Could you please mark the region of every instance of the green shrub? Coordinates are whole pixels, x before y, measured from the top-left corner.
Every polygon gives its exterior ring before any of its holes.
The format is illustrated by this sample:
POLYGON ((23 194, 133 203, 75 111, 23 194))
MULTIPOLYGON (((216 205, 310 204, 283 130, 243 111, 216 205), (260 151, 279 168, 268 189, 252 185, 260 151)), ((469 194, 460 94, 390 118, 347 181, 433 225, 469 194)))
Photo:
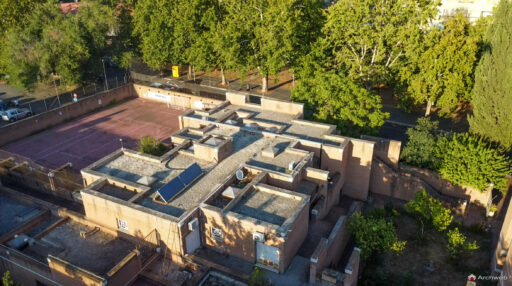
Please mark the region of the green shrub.
POLYGON ((140 139, 139 146, 139 152, 156 156, 162 156, 166 151, 166 146, 151 136, 145 136, 140 139))
POLYGON ((502 154, 483 139, 464 133, 442 138, 438 141, 437 155, 442 158, 439 168, 439 172, 443 178, 448 180, 454 184, 471 186, 478 189, 483 192, 488 188, 489 184, 494 184, 494 187, 500 190, 506 190, 506 182, 505 177, 509 171, 509 166, 510 162, 506 155, 502 154))
POLYGON ((250 277, 248 283, 249 286, 270 286, 271 284, 265 273, 262 269, 258 267, 254 267, 253 270, 253 272, 250 277))
POLYGON ((431 121, 427 118, 419 118, 416 126, 407 130, 408 141, 401 153, 401 159, 411 165, 435 170, 439 164, 440 160, 436 155, 437 142, 438 134, 437 136, 438 121, 431 121))
POLYGON ((429 222, 439 231, 444 231, 451 223, 453 219, 451 212, 448 208, 443 207, 442 203, 438 200, 434 198, 426 193, 425 188, 423 190, 417 193, 414 200, 408 202, 405 206, 407 212, 414 215, 419 219, 422 224, 425 222, 429 222))
POLYGON ((376 253, 383 253, 392 250, 398 252, 398 253, 404 250, 406 242, 404 241, 398 241, 393 223, 387 219, 383 218, 377 218, 369 216, 363 216, 360 212, 356 212, 349 218, 348 225, 349 229, 351 230, 357 246, 361 249, 363 258, 365 259, 376 253))
POLYGON ((12 278, 11 275, 10 271, 7 271, 3 274, 2 279, 2 285, 5 286, 19 286, 22 284, 18 283, 15 283, 12 278))
POLYGON ((455 228, 447 232, 448 242, 446 247, 450 255, 450 257, 454 259, 460 256, 461 254, 471 252, 475 250, 480 249, 476 241, 468 242, 466 236, 460 232, 458 228, 455 228))

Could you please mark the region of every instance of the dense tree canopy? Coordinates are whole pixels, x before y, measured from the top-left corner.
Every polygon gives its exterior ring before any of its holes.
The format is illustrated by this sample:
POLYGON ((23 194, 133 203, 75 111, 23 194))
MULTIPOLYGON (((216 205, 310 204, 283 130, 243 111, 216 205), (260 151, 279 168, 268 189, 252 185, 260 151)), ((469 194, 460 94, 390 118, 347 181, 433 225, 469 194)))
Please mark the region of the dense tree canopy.
POLYGON ((39 80, 46 80, 51 79, 53 75, 58 75, 64 84, 71 85, 82 82, 88 74, 94 74, 94 70, 99 70, 101 63, 99 59, 106 54, 107 34, 115 27, 115 21, 113 17, 114 11, 108 7, 92 2, 80 6, 80 12, 75 15, 71 13, 63 14, 57 5, 51 1, 35 7, 25 25, 12 27, 5 32, 4 44, 0 51, 0 67, 5 73, 10 75, 13 83, 26 88, 30 88, 39 80))
POLYGON ((404 63, 406 51, 417 44, 418 36, 421 32, 421 28, 427 26, 428 22, 437 12, 436 1, 395 0, 391 1, 377 0, 361 1, 349 0, 347 1, 340 1, 328 8, 328 14, 326 23, 322 30, 322 37, 320 45, 324 52, 328 54, 327 61, 324 65, 339 71, 344 71, 351 79, 363 83, 367 89, 373 88, 374 84, 388 82, 397 67, 404 63))
POLYGON ((45 0, 0 0, 0 33, 14 26, 19 26, 23 24, 27 20, 27 16, 29 15, 31 10, 41 3, 45 2, 45 0))
POLYGON ((478 66, 475 77, 475 84, 473 92, 473 116, 469 116, 470 129, 472 132, 480 134, 492 140, 500 143, 509 150, 512 146, 512 114, 511 110, 512 102, 512 80, 512 53, 511 49, 512 45, 512 1, 508 0, 502 0, 496 8, 494 15, 494 19, 488 28, 484 39, 484 43, 487 47, 483 52, 482 58, 478 66))
POLYGON ((399 241, 396 234, 395 228, 392 222, 386 218, 367 216, 363 216, 360 212, 356 212, 351 215, 348 221, 348 226, 351 231, 357 245, 362 251, 361 255, 365 259, 369 258, 372 254, 380 253, 384 253, 392 250, 398 252, 403 251, 407 242, 403 241, 399 241))
POLYGON ((140 51, 144 62, 151 68, 161 70, 170 63, 181 64, 185 63, 184 48, 180 49, 178 45, 174 46, 174 28, 177 20, 174 18, 176 7, 179 1, 154 0, 141 0, 137 2, 134 14, 134 28, 133 32, 135 36, 139 37, 140 41, 140 51))
POLYGON ((437 143, 438 137, 437 133, 438 121, 432 121, 428 118, 419 118, 416 126, 407 130, 408 140, 400 155, 401 159, 408 164, 424 168, 436 170, 439 163, 439 159, 436 155, 437 143))
POLYGON ((461 14, 457 14, 455 17, 447 19, 442 29, 432 27, 427 34, 422 49, 414 51, 414 55, 410 57, 411 61, 408 68, 414 69, 414 72, 407 79, 409 84, 408 91, 416 103, 428 103, 426 111, 427 116, 430 112, 431 103, 435 102, 436 106, 444 109, 449 112, 455 109, 461 101, 469 101, 473 80, 473 72, 478 50, 478 39, 470 34, 470 24, 468 19, 461 14))
POLYGON ((437 156, 442 159, 439 168, 439 172, 442 177, 457 185, 471 186, 485 192, 491 183, 495 188, 505 192, 506 188, 506 181, 505 177, 510 170, 509 167, 510 161, 507 156, 501 153, 491 145, 481 138, 465 133, 441 138, 438 143, 437 156))
POLYGON ((379 127, 383 125, 385 120, 390 115, 381 111, 381 100, 379 96, 361 87, 345 76, 331 71, 328 72, 319 70, 310 78, 303 78, 297 85, 292 94, 292 98, 298 101, 305 102, 314 112, 313 119, 336 124, 343 134, 356 136, 361 133, 374 133, 379 127))

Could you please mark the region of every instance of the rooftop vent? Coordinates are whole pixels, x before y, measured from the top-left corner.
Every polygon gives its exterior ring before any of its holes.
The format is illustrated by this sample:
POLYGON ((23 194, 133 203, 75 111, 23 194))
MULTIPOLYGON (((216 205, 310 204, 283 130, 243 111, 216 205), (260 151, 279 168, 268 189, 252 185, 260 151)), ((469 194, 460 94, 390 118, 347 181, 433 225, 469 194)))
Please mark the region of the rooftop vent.
POLYGON ((222 196, 231 199, 233 199, 240 194, 241 190, 240 188, 236 188, 236 187, 229 186, 229 187, 225 189, 222 193, 222 196))
POLYGON ((293 171, 296 165, 295 161, 291 161, 288 165, 288 169, 289 171, 293 171))
POLYGON ((275 158, 277 155, 279 151, 279 149, 275 147, 269 147, 263 150, 262 151, 262 156, 264 157, 271 158, 275 158))
POLYGON ((137 183, 142 184, 140 185, 150 186, 154 184, 157 180, 157 179, 151 176, 144 176, 137 180, 137 183))

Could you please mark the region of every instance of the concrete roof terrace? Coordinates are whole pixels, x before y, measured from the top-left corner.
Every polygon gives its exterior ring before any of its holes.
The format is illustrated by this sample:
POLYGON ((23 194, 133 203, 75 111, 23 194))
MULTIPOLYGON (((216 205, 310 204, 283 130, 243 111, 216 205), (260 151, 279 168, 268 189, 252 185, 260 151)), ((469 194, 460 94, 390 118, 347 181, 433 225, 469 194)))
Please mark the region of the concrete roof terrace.
POLYGON ((81 268, 99 275, 105 275, 125 257, 135 249, 135 245, 125 240, 118 238, 94 228, 75 222, 71 220, 67 220, 54 228, 31 245, 23 249, 22 252, 46 264, 48 255, 59 258, 81 268))
POLYGON ((253 189, 248 191, 233 207, 231 211, 236 213, 279 226, 283 225, 286 220, 294 215, 297 211, 301 209, 300 206, 306 201, 307 196, 271 186, 263 184, 257 184, 253 189))
POLYGON ((41 209, 38 206, 26 204, 16 200, 10 198, 4 194, 0 193, 0 237, 6 234, 31 221, 36 216, 41 213, 41 209))
POLYGON ((288 169, 289 165, 293 162, 295 166, 305 158, 306 158, 309 152, 305 151, 292 151, 292 149, 289 149, 293 142, 289 140, 284 138, 276 137, 272 142, 268 148, 259 153, 247 162, 247 166, 252 166, 281 173, 285 173, 289 171, 288 169))
POLYGON ((271 140, 258 134, 252 134, 238 131, 215 128, 205 135, 218 135, 229 136, 233 138, 233 153, 228 157, 220 162, 212 169, 201 178, 198 182, 193 185, 185 192, 170 201, 168 205, 175 207, 184 211, 188 211, 198 206, 204 199, 215 187, 239 169, 242 164, 268 144, 271 140))

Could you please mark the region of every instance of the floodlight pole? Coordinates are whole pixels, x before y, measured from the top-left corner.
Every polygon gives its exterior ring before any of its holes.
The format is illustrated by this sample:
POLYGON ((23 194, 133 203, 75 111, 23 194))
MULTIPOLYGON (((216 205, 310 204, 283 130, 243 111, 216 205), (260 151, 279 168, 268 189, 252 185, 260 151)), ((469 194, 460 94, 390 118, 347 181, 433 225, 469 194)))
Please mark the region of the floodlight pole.
POLYGON ((104 71, 105 83, 107 92, 109 90, 108 86, 108 82, 106 72, 104 60, 105 59, 101 59, 103 66, 104 71))
POLYGON ((121 149, 124 150, 123 141, 123 140, 121 137, 119 140, 121 145, 121 149))

